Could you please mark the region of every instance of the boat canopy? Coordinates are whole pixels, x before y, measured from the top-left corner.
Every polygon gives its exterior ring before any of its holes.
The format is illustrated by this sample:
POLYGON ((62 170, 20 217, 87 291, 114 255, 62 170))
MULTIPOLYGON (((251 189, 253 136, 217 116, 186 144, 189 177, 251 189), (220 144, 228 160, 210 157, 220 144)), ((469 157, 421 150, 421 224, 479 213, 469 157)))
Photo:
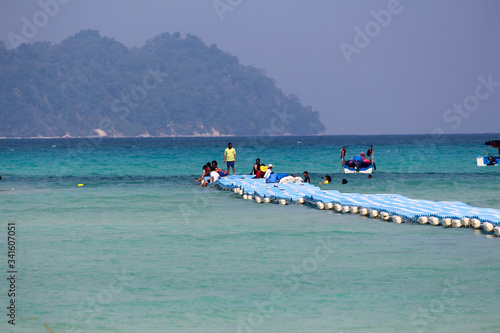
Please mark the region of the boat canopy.
POLYGON ((491 146, 495 148, 499 148, 500 146, 500 140, 493 140, 491 141, 487 141, 486 140, 485 145, 491 146))
POLYGON ((488 146, 490 146, 494 148, 498 148, 498 152, 500 155, 500 140, 494 140, 490 141, 486 141, 484 144, 488 146))
POLYGON ((367 156, 370 157, 373 153, 373 145, 363 144, 352 144, 350 145, 346 145, 342 146, 341 150, 341 154, 340 157, 343 158, 344 158, 346 154, 347 148, 358 147, 366 147, 367 149, 367 156))

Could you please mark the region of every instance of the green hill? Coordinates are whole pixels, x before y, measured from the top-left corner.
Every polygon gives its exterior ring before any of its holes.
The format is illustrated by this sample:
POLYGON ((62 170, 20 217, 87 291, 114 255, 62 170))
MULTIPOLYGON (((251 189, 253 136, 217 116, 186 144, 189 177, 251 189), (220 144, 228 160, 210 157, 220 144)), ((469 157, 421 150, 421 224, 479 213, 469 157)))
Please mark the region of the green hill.
POLYGON ((97 135, 120 136, 225 135, 300 135, 315 134, 325 130, 317 112, 303 106, 295 95, 286 96, 263 71, 253 67, 241 65, 236 57, 222 51, 215 45, 207 46, 197 36, 164 33, 150 40, 140 48, 128 48, 113 39, 101 37, 97 31, 84 30, 58 44, 43 42, 24 44, 10 51, 0 42, 0 137, 74 136, 80 137, 97 135))

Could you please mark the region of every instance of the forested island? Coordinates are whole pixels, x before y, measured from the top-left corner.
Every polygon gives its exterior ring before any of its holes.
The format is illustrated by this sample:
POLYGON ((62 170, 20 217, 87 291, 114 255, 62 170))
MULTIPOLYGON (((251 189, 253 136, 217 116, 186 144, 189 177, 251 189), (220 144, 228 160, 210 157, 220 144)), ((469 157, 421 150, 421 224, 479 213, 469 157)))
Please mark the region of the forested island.
POLYGON ((100 136, 119 137, 136 136, 303 135, 317 134, 325 130, 319 118, 319 113, 302 104, 296 95, 285 95, 263 71, 254 67, 240 64, 238 58, 221 50, 214 44, 208 46, 196 36, 188 34, 183 38, 180 33, 165 33, 155 37, 139 48, 129 48, 112 38, 102 37, 98 31, 84 30, 56 44, 41 42, 21 45, 11 51, 0 42, 0 137, 79 137, 100 136))

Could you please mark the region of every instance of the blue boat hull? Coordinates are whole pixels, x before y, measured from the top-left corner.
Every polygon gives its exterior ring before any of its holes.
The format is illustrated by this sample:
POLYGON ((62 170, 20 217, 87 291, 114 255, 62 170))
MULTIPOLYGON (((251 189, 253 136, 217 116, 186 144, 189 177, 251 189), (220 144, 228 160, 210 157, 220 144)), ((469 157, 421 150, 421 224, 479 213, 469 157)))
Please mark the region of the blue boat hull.
POLYGON ((363 167, 358 170, 355 169, 350 167, 345 164, 343 165, 343 169, 344 173, 356 173, 371 174, 373 171, 374 167, 373 163, 368 166, 364 167, 363 167))
POLYGON ((477 165, 480 166, 499 166, 500 164, 500 157, 498 156, 492 157, 494 156, 477 156, 477 165))

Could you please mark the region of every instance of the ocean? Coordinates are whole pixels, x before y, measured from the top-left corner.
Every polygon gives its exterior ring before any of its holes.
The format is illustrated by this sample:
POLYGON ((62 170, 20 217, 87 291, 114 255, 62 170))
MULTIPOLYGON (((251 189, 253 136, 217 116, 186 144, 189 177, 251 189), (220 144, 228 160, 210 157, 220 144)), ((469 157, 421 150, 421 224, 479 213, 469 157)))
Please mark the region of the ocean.
MULTIPOLYGON (((500 332, 496 310, 500 305, 500 239, 471 229, 434 227, 426 225, 385 223, 351 214, 340 214, 299 205, 256 204, 237 195, 212 188, 200 188, 193 180, 202 174, 202 165, 215 159, 222 165, 223 152, 230 140, 237 152, 236 173, 249 173, 256 158, 275 165, 275 172, 310 173, 311 182, 325 189, 357 193, 395 193, 418 199, 464 202, 473 206, 500 209, 500 167, 476 167, 476 156, 485 153, 484 141, 499 139, 498 133, 473 135, 329 136, 288 137, 61 139, 0 140, 0 180, 2 269, 0 306, 3 310, 0 332, 406 332, 500 332), (340 147, 353 144, 373 144, 377 170, 372 177, 340 174, 340 147), (334 178, 329 185, 318 185, 326 173, 334 178)), ((348 148, 347 156, 358 154, 362 146, 348 148)))

